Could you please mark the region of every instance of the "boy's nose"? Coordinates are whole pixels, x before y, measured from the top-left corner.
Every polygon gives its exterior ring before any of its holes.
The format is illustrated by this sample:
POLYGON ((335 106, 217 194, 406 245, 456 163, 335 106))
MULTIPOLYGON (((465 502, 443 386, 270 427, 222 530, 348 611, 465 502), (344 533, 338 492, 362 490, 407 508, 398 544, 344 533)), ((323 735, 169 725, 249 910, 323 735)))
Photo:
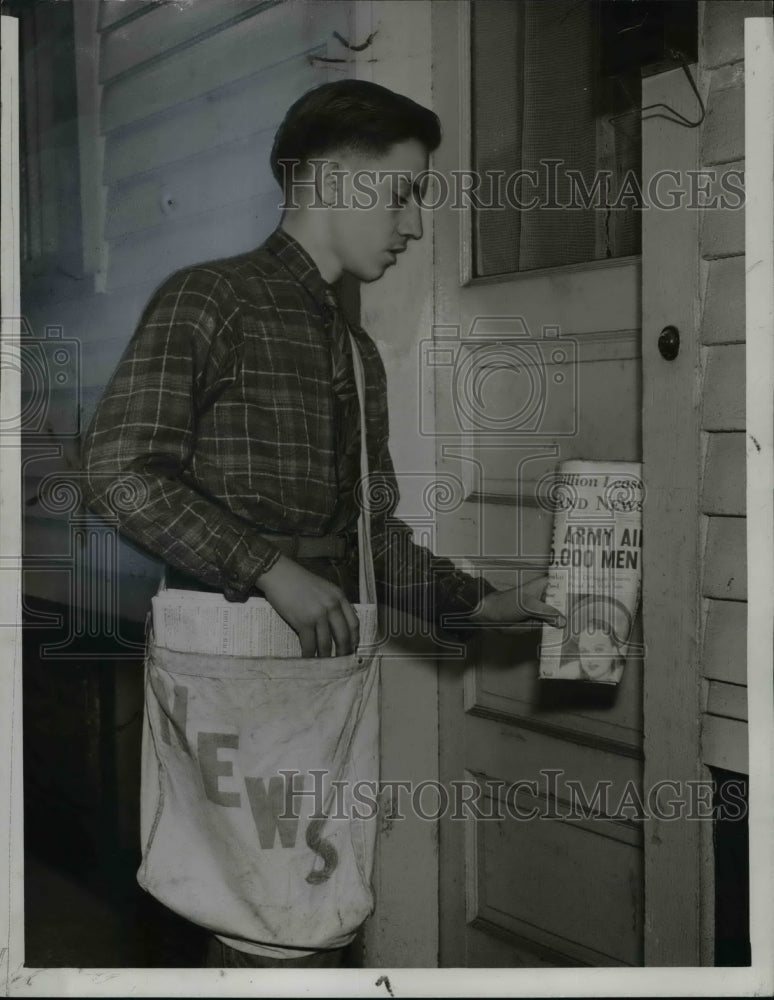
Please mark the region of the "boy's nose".
POLYGON ((412 198, 401 214, 398 230, 401 236, 416 239, 420 239, 423 234, 423 229, 421 215, 421 208, 412 198))

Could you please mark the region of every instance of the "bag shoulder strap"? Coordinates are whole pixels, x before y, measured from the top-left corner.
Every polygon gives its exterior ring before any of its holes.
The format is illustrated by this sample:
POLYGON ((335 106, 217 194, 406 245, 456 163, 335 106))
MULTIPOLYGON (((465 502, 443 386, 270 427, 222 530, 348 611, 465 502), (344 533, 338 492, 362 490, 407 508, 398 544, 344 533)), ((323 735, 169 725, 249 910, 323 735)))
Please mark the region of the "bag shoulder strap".
POLYGON ((370 517, 369 470, 367 444, 365 397, 365 379, 363 363, 359 348, 355 339, 350 332, 354 372, 360 412, 361 436, 361 509, 358 522, 359 582, 360 600, 361 604, 376 604, 376 591, 373 561, 370 517))

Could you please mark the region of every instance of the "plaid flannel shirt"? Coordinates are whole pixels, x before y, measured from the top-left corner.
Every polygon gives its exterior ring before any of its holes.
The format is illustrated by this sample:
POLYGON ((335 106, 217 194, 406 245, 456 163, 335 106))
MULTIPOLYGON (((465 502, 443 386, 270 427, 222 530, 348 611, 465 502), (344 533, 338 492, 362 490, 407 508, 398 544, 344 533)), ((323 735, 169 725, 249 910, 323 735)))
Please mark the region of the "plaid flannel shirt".
MULTIPOLYGON (((311 257, 293 238, 278 228, 259 248, 246 254, 183 269, 170 277, 152 296, 91 420, 82 449, 86 502, 92 510, 113 520, 128 538, 174 567, 219 590, 231 601, 243 601, 256 591, 256 579, 271 568, 281 553, 261 532, 312 535, 328 534, 338 504, 330 341, 324 320, 325 283, 311 257)), ((412 542, 410 529, 393 516, 399 494, 389 452, 386 376, 378 351, 365 330, 353 327, 365 371, 367 446, 372 487, 382 501, 371 510, 376 583, 382 600, 430 619, 470 611, 492 587, 412 542)))

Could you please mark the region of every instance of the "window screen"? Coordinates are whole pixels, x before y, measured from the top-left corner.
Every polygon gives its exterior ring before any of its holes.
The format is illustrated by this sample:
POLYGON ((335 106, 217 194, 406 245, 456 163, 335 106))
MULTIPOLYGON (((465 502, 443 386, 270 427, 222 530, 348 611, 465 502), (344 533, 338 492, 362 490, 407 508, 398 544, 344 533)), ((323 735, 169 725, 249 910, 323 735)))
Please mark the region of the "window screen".
POLYGON ((472 9, 472 165, 482 180, 473 214, 475 275, 482 277, 630 255, 640 253, 640 112, 639 74, 604 78, 599 70, 600 4, 583 0, 473 0, 472 9))

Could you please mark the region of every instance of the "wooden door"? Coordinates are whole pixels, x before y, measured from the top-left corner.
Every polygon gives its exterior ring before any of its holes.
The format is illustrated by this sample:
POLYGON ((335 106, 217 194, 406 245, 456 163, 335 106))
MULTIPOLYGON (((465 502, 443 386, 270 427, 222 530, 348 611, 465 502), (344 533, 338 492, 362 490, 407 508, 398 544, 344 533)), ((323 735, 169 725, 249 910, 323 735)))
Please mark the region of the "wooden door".
MULTIPOLYGON (((644 963, 643 730, 643 657, 629 658, 619 687, 538 680, 538 632, 513 636, 482 636, 469 644, 464 664, 443 657, 439 667, 441 783, 466 782, 462 797, 475 795, 479 819, 470 818, 471 809, 445 809, 440 834, 440 957, 442 966, 636 966, 644 963), (603 817, 584 816, 580 803, 595 801, 603 817)), ((464 484, 464 503, 438 519, 438 542, 445 555, 466 555, 497 585, 511 585, 535 575, 547 560, 553 516, 539 498, 547 476, 562 460, 642 461, 641 259, 638 255, 481 279, 474 278, 471 213, 446 204, 436 213, 436 300, 433 350, 437 469, 464 484), (508 336, 520 336, 538 371, 508 369, 501 349, 508 336), (539 384, 546 395, 539 422, 528 423, 520 396, 539 384), (478 386, 460 405, 459 392, 478 386), (478 407, 483 418, 477 426, 470 412, 478 407)), ((434 165, 443 175, 470 166, 470 4, 434 5, 434 92, 445 135, 434 165)), ((650 170, 675 137, 643 125, 643 134, 658 137, 646 161, 650 170)), ((669 679, 662 674, 657 699, 662 708, 670 696, 669 679)), ((655 250, 659 222, 649 222, 649 245, 655 250)), ((664 405, 650 392, 650 407, 664 405)), ((668 225, 680 225, 674 212, 668 225)), ((641 625, 632 638, 641 642, 641 625)))

